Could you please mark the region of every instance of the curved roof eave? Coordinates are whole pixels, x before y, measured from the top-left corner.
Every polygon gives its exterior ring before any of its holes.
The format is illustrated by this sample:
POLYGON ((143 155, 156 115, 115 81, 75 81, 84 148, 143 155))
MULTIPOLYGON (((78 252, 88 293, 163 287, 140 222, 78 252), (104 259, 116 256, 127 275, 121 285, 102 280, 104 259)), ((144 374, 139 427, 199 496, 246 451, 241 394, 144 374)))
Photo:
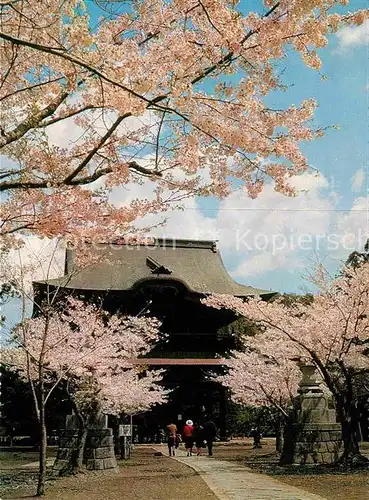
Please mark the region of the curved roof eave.
MULTIPOLYGON (((35 281, 32 282, 34 286, 50 286, 67 290, 74 290, 96 292, 111 291, 116 292, 123 291, 121 292, 128 291, 127 292, 136 290, 142 285, 149 282, 170 281, 174 284, 179 283, 191 293, 205 296, 220 293, 207 290, 200 291, 192 288, 183 280, 176 278, 169 278, 168 276, 162 277, 154 276, 156 277, 149 277, 143 278, 137 281, 130 286, 125 288, 121 287, 115 287, 105 288, 88 286, 90 287, 83 286, 76 283, 72 285, 69 281, 69 277, 64 277, 47 280, 35 281)), ((232 294, 224 292, 224 294, 242 298, 242 297, 253 296, 271 297, 278 293, 270 290, 256 289, 250 287, 244 286, 246 290, 242 293, 236 293, 232 294)))
POLYGON ((275 293, 270 290, 262 290, 238 283, 229 275, 214 241, 176 240, 165 240, 157 239, 154 244, 130 246, 112 243, 95 245, 91 250, 96 258, 96 262, 92 265, 79 271, 75 263, 75 250, 67 249, 66 256, 65 276, 35 283, 76 290, 105 291, 109 290, 120 291, 131 291, 146 282, 155 281, 175 281, 181 283, 192 293, 201 294, 225 294, 239 297, 256 296, 271 296, 275 293))

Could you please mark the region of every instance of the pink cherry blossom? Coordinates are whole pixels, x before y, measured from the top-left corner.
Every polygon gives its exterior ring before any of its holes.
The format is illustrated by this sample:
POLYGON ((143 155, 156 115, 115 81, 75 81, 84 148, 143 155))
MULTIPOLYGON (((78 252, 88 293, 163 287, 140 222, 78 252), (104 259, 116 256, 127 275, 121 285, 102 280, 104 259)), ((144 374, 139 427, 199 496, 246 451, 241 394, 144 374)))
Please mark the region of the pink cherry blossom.
POLYGON ((334 397, 339 422, 341 422, 345 447, 344 455, 346 459, 353 454, 359 454, 358 444, 355 437, 358 419, 354 386, 360 387, 362 378, 369 373, 369 359, 367 349, 369 338, 369 264, 364 263, 356 268, 345 268, 339 277, 331 281, 326 273, 319 268, 312 281, 321 289, 310 304, 297 300, 291 305, 286 305, 283 298, 266 302, 258 297, 246 300, 225 295, 213 295, 204 300, 207 305, 219 309, 224 308, 232 310, 259 325, 261 331, 252 337, 246 335, 241 339, 244 347, 241 352, 234 352, 229 362, 230 369, 228 374, 220 377, 220 381, 232 390, 234 399, 245 404, 258 405, 275 405, 283 412, 295 395, 298 385, 299 375, 296 361, 304 362, 315 366, 322 380, 334 397))
POLYGON ((267 183, 272 183, 276 190, 289 196, 297 194, 288 179, 307 170, 309 165, 300 148, 300 141, 310 141, 323 131, 314 131, 311 121, 316 103, 309 101, 284 109, 270 109, 263 98, 284 85, 275 69, 275 61, 286 57, 287 50, 293 48, 312 69, 319 70, 322 64, 316 50, 325 46, 329 35, 345 25, 361 25, 368 17, 368 10, 339 15, 334 8, 349 2, 341 0, 296 0, 264 1, 264 13, 244 12, 236 2, 225 0, 205 0, 197 3, 192 0, 145 0, 130 3, 130 10, 102 16, 97 25, 89 16, 82 1, 34 0, 19 2, 12 0, 2 4, 0 65, 2 69, 0 90, 1 110, 0 151, 2 162, 0 190, 6 192, 1 209, 1 234, 7 247, 14 245, 18 235, 31 233, 48 237, 61 236, 74 242, 94 238, 103 242, 130 233, 136 219, 146 214, 165 211, 171 203, 196 194, 224 197, 229 194, 233 179, 238 178, 251 198, 258 196, 267 183), (148 181, 157 186, 154 196, 130 201, 118 207, 111 202, 114 189, 148 181))

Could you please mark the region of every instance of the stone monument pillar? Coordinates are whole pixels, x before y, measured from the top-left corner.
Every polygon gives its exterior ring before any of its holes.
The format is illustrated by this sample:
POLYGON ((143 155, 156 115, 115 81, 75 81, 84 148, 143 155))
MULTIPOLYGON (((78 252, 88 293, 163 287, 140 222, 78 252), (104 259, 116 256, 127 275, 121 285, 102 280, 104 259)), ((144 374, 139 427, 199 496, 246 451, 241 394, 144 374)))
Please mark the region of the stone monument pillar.
POLYGON ((295 403, 295 413, 296 417, 295 421, 292 425, 292 445, 293 443, 292 463, 299 464, 329 464, 338 460, 342 446, 341 425, 336 422, 336 412, 333 406, 331 398, 322 390, 321 385, 316 379, 316 368, 312 365, 301 365, 300 368, 303 374, 295 403))
POLYGON ((94 422, 89 427, 84 458, 87 470, 102 470, 116 468, 117 466, 114 448, 114 443, 113 430, 108 427, 108 416, 103 414, 97 416, 94 422))
MULTIPOLYGON (((102 470, 116 468, 117 466, 114 450, 114 441, 112 429, 108 428, 107 415, 99 414, 90 425, 88 429, 85 451, 84 452, 84 462, 88 470, 102 470)), ((56 460, 53 467, 55 472, 62 472, 67 466, 73 451, 78 441, 78 420, 74 414, 66 416, 66 425, 60 434, 58 451, 56 460)))

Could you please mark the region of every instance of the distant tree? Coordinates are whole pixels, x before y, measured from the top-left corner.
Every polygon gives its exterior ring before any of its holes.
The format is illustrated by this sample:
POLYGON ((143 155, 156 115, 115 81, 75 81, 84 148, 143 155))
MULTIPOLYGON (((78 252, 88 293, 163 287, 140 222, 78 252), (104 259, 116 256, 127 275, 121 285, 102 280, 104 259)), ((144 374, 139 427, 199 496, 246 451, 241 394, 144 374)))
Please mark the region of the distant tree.
POLYGON ((1 425, 6 429, 7 435, 12 438, 16 435, 30 435, 33 442, 37 442, 38 432, 37 417, 34 409, 33 398, 28 383, 14 371, 7 369, 6 365, 0 365, 1 381, 1 401, 0 405, 1 411, 1 425))
POLYGON ((346 262, 346 265, 349 266, 357 267, 363 264, 364 263, 368 263, 369 261, 369 237, 364 246, 364 250, 363 252, 355 251, 350 254, 346 262))
MULTIPOLYGON (((0 365, 1 381, 2 381, 1 388, 2 388, 0 405, 1 413, 0 423, 6 428, 8 436, 30 436, 31 442, 35 444, 39 442, 39 428, 33 400, 33 396, 29 384, 23 377, 13 370, 11 370, 5 365, 0 365)), ((62 385, 54 390, 50 398, 46 423, 48 436, 54 430, 61 428, 64 424, 66 415, 72 411, 72 407, 66 396, 63 386, 62 385)))

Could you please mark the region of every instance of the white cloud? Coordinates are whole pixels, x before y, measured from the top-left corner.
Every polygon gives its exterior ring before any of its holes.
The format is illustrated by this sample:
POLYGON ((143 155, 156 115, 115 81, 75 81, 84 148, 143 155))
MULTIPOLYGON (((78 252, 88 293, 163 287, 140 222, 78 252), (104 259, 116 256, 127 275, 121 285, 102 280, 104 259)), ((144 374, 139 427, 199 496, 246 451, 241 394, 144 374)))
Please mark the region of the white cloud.
MULTIPOLYGON (((302 274, 305 267, 310 267, 317 258, 333 259, 337 263, 346 259, 352 250, 362 248, 368 233, 369 201, 365 197, 357 198, 350 209, 344 213, 336 210, 338 200, 330 190, 328 180, 322 175, 305 174, 294 179, 294 183, 300 192, 296 198, 289 198, 274 191, 272 186, 268 185, 256 200, 251 200, 242 189, 233 192, 230 196, 218 203, 209 201, 206 205, 210 211, 201 210, 194 198, 185 201, 183 211, 175 211, 166 213, 167 221, 164 225, 153 230, 151 234, 160 237, 219 240, 219 246, 230 273, 237 279, 256 286, 260 286, 259 276, 278 273, 281 277, 294 272, 302 274)), ((120 201, 122 203, 137 196, 150 195, 150 184, 139 187, 132 186, 126 198, 122 197, 120 201)), ((153 214, 140 223, 141 228, 144 223, 156 223, 160 218, 153 214)))
POLYGON ((44 280, 62 276, 64 273, 64 262, 65 250, 58 240, 41 239, 35 236, 29 236, 24 239, 24 246, 17 250, 13 249, 7 254, 1 255, 0 268, 0 282, 13 282, 20 293, 22 297, 10 299, 2 305, 1 312, 5 319, 1 329, 0 344, 6 342, 14 326, 24 319, 32 315, 33 307, 33 293, 32 282, 44 280))
POLYGON ((278 269, 293 269, 295 270, 304 268, 304 260, 290 256, 286 253, 274 255, 271 253, 259 253, 248 259, 243 260, 231 274, 235 279, 248 277, 252 279, 253 276, 278 269))
MULTIPOLYGON (((315 238, 328 232, 331 221, 331 211, 335 202, 327 194, 328 182, 325 177, 311 174, 305 174, 294 179, 294 184, 301 193, 295 198, 290 198, 274 191, 272 185, 268 185, 256 200, 251 200, 243 189, 238 189, 219 203, 208 201, 206 205, 210 211, 200 210, 195 197, 184 201, 183 211, 173 211, 160 215, 149 215, 137 223, 139 227, 152 225, 166 217, 166 223, 154 229, 151 233, 158 237, 219 240, 219 246, 226 261, 230 261, 235 276, 243 277, 260 274, 267 270, 286 269, 291 266, 300 267, 302 261, 299 252, 300 238, 307 234, 312 240, 310 244, 312 252, 315 238)), ((128 190, 121 188, 116 192, 114 201, 122 206, 133 199, 152 196, 153 185, 148 182, 141 186, 131 184, 128 190)))
POLYGON ((301 268, 304 256, 313 252, 315 239, 329 230, 331 219, 331 213, 334 203, 326 194, 328 183, 325 177, 306 174, 295 179, 294 184, 302 192, 295 198, 289 198, 275 192, 271 185, 267 186, 256 200, 251 200, 242 192, 235 193, 221 203, 221 209, 217 218, 217 226, 219 230, 221 248, 229 255, 235 252, 239 255, 234 260, 236 265, 233 274, 241 278, 254 276, 278 269, 301 268), (301 247, 307 249, 301 253, 301 247))
POLYGON ((355 250, 363 250, 365 242, 369 237, 369 195, 356 198, 353 203, 351 210, 345 213, 338 213, 335 219, 335 224, 334 233, 338 235, 341 243, 338 248, 332 250, 332 257, 342 260, 346 260, 349 254, 355 250))
POLYGON ((351 180, 351 184, 352 190, 355 193, 360 192, 365 180, 366 174, 365 175, 365 170, 362 168, 356 171, 351 180))
MULTIPOLYGON (((76 124, 74 118, 67 118, 47 127, 47 132, 50 142, 62 148, 68 148, 74 145, 82 143, 85 138, 85 130, 80 126, 76 124)), ((136 117, 128 117, 120 124, 115 133, 119 137, 126 136, 133 132, 138 131, 141 127, 150 126, 151 132, 155 135, 158 124, 158 118, 152 111, 145 111, 142 116, 136 117)), ((93 130, 98 133, 102 137, 117 118, 117 114, 113 111, 105 110, 102 114, 101 110, 87 111, 93 121, 93 130)))
POLYGON ((339 46, 340 49, 346 49, 362 45, 366 45, 369 44, 369 20, 366 20, 362 25, 358 26, 347 26, 338 31, 337 34, 339 46))
MULTIPOLYGON (((340 261, 345 260, 352 250, 363 248, 364 243, 369 234, 369 196, 358 197, 346 213, 336 211, 337 201, 330 190, 328 180, 322 175, 304 174, 292 180, 300 193, 296 198, 290 198, 274 191, 272 185, 268 185, 256 200, 251 200, 243 189, 238 189, 225 199, 221 201, 208 200, 201 204, 207 208, 200 209, 198 201, 193 197, 183 201, 183 211, 174 210, 160 215, 150 215, 137 222, 137 227, 151 227, 166 218, 165 224, 152 229, 151 234, 156 237, 218 240, 221 253, 229 272, 237 280, 254 286, 266 288, 272 287, 282 290, 297 288, 298 279, 317 257, 322 258, 327 257, 336 267, 340 261)), ((143 185, 133 184, 115 190, 112 200, 118 205, 123 206, 134 199, 152 199, 154 184, 147 180, 143 185)), ((41 244, 34 240, 37 252, 41 244)), ((39 270, 45 278, 45 271, 39 270)), ((59 275, 64 273, 60 270, 59 275)))
POLYGON ((20 289, 22 289, 28 294, 32 291, 32 281, 37 281, 55 278, 64 274, 64 248, 60 241, 56 239, 51 240, 46 238, 41 239, 35 236, 24 237, 24 244, 21 248, 11 250, 8 255, 2 256, 0 280, 2 282, 13 281, 17 283, 20 289))

